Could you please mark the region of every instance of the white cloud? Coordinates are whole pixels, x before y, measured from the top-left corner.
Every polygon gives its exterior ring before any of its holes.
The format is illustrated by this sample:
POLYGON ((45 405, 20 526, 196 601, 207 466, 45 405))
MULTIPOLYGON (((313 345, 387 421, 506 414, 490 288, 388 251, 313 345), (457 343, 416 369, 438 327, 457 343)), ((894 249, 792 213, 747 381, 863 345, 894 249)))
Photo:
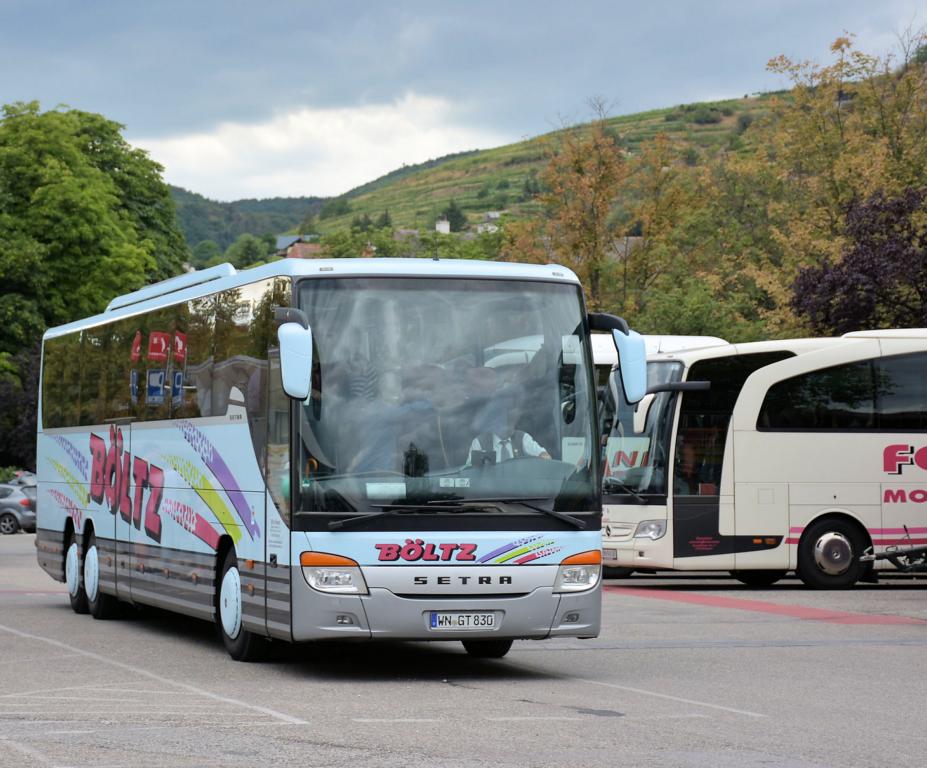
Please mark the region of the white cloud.
POLYGON ((468 127, 461 122, 461 111, 445 99, 409 94, 396 102, 347 108, 318 109, 304 108, 281 114, 262 124, 222 123, 213 131, 155 139, 133 138, 132 143, 150 152, 152 157, 165 167, 165 180, 217 200, 231 200, 250 197, 337 195, 397 168, 458 151, 496 146, 514 140, 493 130, 468 127))

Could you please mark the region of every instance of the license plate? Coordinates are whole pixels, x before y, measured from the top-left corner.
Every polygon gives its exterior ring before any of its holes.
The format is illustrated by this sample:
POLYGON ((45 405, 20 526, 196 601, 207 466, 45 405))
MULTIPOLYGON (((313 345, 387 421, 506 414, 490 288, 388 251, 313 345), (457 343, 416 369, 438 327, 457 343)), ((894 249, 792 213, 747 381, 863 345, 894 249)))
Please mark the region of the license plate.
POLYGON ((495 625, 495 614, 491 612, 456 612, 432 611, 430 615, 429 626, 431 630, 442 631, 477 630, 493 629, 495 625))
POLYGON ((605 548, 607 549, 603 549, 603 559, 608 560, 617 560, 617 549, 605 548))

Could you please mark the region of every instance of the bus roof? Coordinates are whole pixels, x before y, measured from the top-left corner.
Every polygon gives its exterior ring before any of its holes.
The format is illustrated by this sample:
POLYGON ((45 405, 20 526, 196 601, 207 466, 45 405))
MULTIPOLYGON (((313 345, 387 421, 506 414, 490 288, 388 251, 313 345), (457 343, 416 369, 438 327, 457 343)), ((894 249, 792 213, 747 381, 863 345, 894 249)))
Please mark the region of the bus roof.
POLYGON ((647 356, 650 360, 677 360, 689 365, 701 359, 787 350, 793 352, 797 355, 841 346, 865 339, 927 339, 927 329, 901 329, 867 330, 848 333, 838 337, 784 339, 721 345, 708 347, 680 349, 647 356))
POLYGON ((316 276, 327 277, 350 276, 478 278, 555 281, 579 285, 579 280, 570 269, 556 264, 543 265, 452 259, 392 258, 298 259, 286 258, 238 272, 230 263, 174 277, 113 299, 103 313, 47 330, 43 338, 54 337, 158 308, 172 305, 277 276, 304 277, 316 276))
MULTIPOLYGON (((657 335, 644 335, 647 357, 663 353, 720 346, 729 346, 728 342, 718 337, 708 336, 657 335)), ((616 349, 610 334, 602 334, 596 333, 591 336, 594 361, 596 365, 614 365, 618 362, 616 349)))
POLYGON ((927 338, 927 328, 905 328, 901 329, 865 330, 852 332, 844 334, 843 338, 890 338, 913 339, 923 339, 927 338))

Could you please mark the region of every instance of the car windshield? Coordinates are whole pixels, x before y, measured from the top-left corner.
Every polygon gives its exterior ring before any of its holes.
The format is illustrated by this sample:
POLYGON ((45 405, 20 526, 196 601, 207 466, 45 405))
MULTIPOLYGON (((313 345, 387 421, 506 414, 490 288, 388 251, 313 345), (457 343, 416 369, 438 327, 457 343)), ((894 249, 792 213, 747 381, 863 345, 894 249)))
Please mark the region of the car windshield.
MULTIPOLYGON (((593 461, 594 417, 587 331, 578 286, 564 283, 452 278, 305 279, 299 287, 299 306, 306 312, 313 333, 314 355, 311 396, 299 407, 299 509, 303 513, 345 517, 405 506, 450 512, 469 502, 508 501, 571 512, 598 512, 599 505, 593 461)), ((512 510, 502 504, 479 511, 504 515, 512 510)))
MULTIPOLYGON (((665 496, 667 491, 668 450, 677 393, 663 392, 647 395, 638 405, 630 405, 625 398, 616 370, 611 376, 603 396, 602 408, 603 432, 606 436, 603 487, 609 503, 639 502, 641 497, 665 496), (646 420, 641 423, 641 417, 646 409, 646 420)), ((681 380, 683 365, 678 362, 650 362, 648 366, 648 388, 681 380)))

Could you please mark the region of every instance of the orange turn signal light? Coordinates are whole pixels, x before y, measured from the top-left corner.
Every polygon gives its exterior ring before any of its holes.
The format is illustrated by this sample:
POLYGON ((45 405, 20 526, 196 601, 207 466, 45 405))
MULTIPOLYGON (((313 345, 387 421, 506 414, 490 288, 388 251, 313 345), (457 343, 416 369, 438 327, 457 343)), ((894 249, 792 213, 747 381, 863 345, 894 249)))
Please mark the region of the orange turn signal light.
POLYGON ((343 556, 319 552, 303 552, 300 556, 300 565, 306 567, 324 567, 328 566, 343 567, 358 567, 358 563, 352 559, 343 556))
POLYGON ((602 555, 601 550, 596 549, 576 554, 566 558, 561 563, 561 565, 600 565, 602 561, 602 555))

